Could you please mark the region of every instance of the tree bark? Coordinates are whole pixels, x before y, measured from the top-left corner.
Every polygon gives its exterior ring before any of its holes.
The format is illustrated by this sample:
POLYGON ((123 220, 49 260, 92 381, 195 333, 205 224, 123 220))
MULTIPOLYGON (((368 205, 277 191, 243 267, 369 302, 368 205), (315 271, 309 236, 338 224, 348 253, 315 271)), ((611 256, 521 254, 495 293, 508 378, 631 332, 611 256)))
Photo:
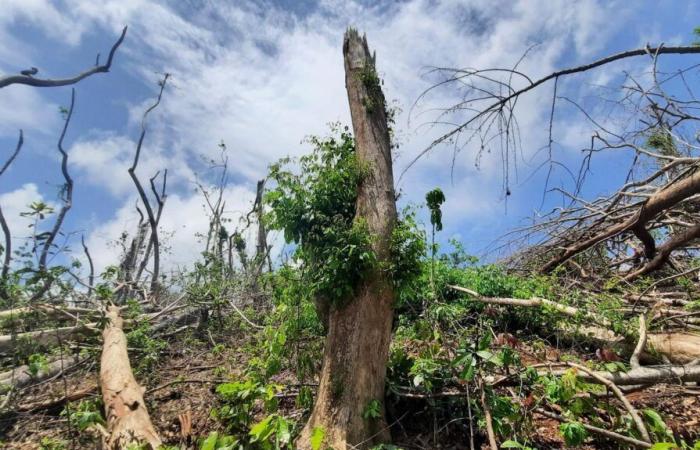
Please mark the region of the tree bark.
POLYGON ((105 448, 117 450, 126 448, 132 445, 148 444, 154 450, 159 448, 162 443, 151 422, 143 397, 143 388, 138 385, 131 368, 127 351, 127 341, 123 329, 123 320, 120 316, 119 307, 112 306, 107 309, 107 317, 108 321, 103 332, 103 347, 100 372, 100 382, 107 421, 107 429, 109 437, 105 439, 105 448))
MULTIPOLYGON (((322 448, 341 450, 352 448, 367 448, 391 438, 384 416, 384 390, 387 360, 391 335, 393 288, 386 272, 377 269, 366 276, 356 288, 354 297, 340 307, 331 307, 318 394, 312 414, 297 443, 298 449, 310 449, 310 438, 315 428, 321 428, 325 434, 322 448), (374 401, 380 405, 380 418, 364 418, 363 413, 374 401)), ((389 135, 383 94, 376 73, 374 56, 370 54, 366 39, 350 28, 345 34, 343 48, 347 88, 358 162, 369 171, 358 187, 355 220, 365 220, 373 239, 373 248, 380 266, 390 261, 390 239, 397 219, 389 135)))

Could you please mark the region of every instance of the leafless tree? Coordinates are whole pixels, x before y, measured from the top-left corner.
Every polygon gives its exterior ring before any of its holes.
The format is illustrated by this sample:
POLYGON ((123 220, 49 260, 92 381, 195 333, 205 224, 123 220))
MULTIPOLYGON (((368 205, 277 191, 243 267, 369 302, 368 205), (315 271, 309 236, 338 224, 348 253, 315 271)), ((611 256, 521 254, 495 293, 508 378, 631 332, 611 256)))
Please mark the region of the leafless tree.
MULTIPOLYGON (((12 242, 11 231, 2 211, 2 207, 0 204, 0 226, 2 229, 4 237, 3 262, 2 268, 0 271, 0 298, 6 298, 7 296, 5 290, 12 257, 12 242)), ((0 169, 0 177, 1 177, 18 155, 23 145, 23 133, 20 129, 17 145, 14 151, 0 169)))
POLYGON ((160 88, 156 100, 144 113, 141 123, 141 132, 137 144, 132 165, 129 167, 128 172, 137 190, 140 199, 145 209, 150 229, 150 237, 148 247, 150 255, 150 248, 153 248, 153 268, 151 276, 151 292, 155 293, 158 287, 160 271, 160 243, 158 237, 158 225, 165 199, 165 189, 167 176, 167 172, 164 174, 162 190, 160 196, 154 185, 154 181, 158 174, 150 179, 152 189, 156 199, 157 210, 154 209, 143 186, 136 173, 143 144, 146 134, 146 121, 149 114, 158 107, 161 101, 163 93, 170 75, 166 73, 163 78, 159 83, 160 88))

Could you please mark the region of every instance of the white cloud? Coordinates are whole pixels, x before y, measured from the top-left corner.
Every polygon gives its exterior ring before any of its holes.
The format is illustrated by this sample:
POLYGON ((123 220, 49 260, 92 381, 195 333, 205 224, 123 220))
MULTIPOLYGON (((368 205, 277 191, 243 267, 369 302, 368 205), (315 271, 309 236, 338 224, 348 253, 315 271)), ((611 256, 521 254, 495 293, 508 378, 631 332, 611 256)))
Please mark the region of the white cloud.
MULTIPOLYGON (((238 184, 231 189, 231 202, 250 198, 247 186, 263 175, 269 163, 288 154, 297 154, 308 150, 297 143, 307 134, 325 134, 327 122, 338 120, 349 123, 341 50, 342 31, 349 25, 355 25, 367 33, 370 46, 377 51, 379 68, 388 98, 397 99, 404 110, 396 124, 404 139, 395 175, 438 134, 416 126, 434 115, 415 116, 413 123, 407 125, 407 113, 417 96, 434 81, 420 78, 427 66, 482 67, 511 67, 531 44, 538 44, 519 67, 534 78, 552 72, 565 59, 578 61, 598 52, 623 21, 609 21, 612 10, 617 18, 627 15, 621 3, 590 0, 580 2, 535 0, 509 2, 475 1, 468 4, 455 0, 440 2, 421 0, 367 7, 358 2, 324 0, 309 16, 295 17, 277 9, 252 3, 203 2, 201 9, 179 13, 174 8, 188 6, 144 0, 66 0, 58 18, 49 6, 47 17, 33 15, 42 2, 34 0, 25 6, 14 0, 12 16, 34 21, 49 33, 64 31, 67 24, 81 24, 66 38, 68 42, 96 29, 117 33, 125 23, 130 29, 118 62, 152 84, 164 70, 174 74, 159 111, 149 119, 149 143, 139 170, 143 177, 168 167, 173 190, 166 206, 163 228, 177 230, 172 242, 171 265, 192 261, 200 251, 191 236, 207 227, 197 199, 182 192, 201 167, 196 161, 199 154, 214 155, 222 138, 230 149, 232 177, 238 184)), ((449 149, 440 148, 410 171, 403 186, 406 198, 421 203, 425 192, 439 183, 447 192, 450 205, 446 218, 456 224, 479 214, 481 220, 500 211, 502 160, 498 153, 484 156, 480 171, 474 170, 474 146, 470 146, 455 160, 455 185, 449 183, 451 156, 449 149)), ((115 263, 115 254, 103 243, 134 227, 133 202, 125 200, 133 191, 125 170, 133 154, 133 139, 99 132, 71 147, 71 161, 91 184, 102 185, 123 204, 108 222, 96 226, 89 243, 101 265, 115 263)), ((525 160, 546 142, 546 127, 552 92, 545 89, 525 95, 519 103, 518 115, 525 160)), ((450 105, 460 97, 454 88, 440 91, 419 106, 419 112, 450 105)), ((130 106, 131 129, 135 129, 149 99, 130 106)), ((581 132, 563 132, 567 139, 581 132)), ((600 76, 599 83, 612 79, 600 76)))
MULTIPOLYGON (((26 86, 12 86, 8 88, 0 89, 0 126, 0 137, 7 136, 16 138, 19 128, 27 132, 32 131, 40 133, 51 133, 59 124, 60 118, 58 105, 47 101, 33 88, 26 86)), ((25 135, 25 141, 31 138, 29 134, 25 135)))
MULTIPOLYGON (((162 269, 167 272, 182 267, 187 267, 200 257, 205 245, 195 236, 207 233, 209 222, 202 196, 196 193, 187 195, 172 194, 167 198, 160 224, 159 233, 162 244, 166 250, 161 258, 162 269)), ((136 200, 132 198, 124 203, 115 213, 114 218, 93 228, 86 240, 95 264, 97 274, 107 266, 119 264, 120 254, 119 247, 115 245, 115 241, 124 231, 132 235, 136 228, 139 219, 134 207, 136 200)), ((225 193, 227 203, 225 216, 230 219, 235 227, 242 215, 249 211, 255 196, 254 192, 242 186, 236 186, 227 189, 225 193)))
MULTIPOLYGON (((27 183, 12 191, 6 193, 0 194, 0 206, 11 233, 12 241, 13 251, 19 249, 33 234, 33 226, 35 219, 31 217, 24 217, 20 214, 29 211, 29 205, 34 202, 44 201, 49 207, 56 209, 56 205, 52 202, 47 202, 39 191, 37 185, 33 183, 27 183)), ((48 216, 45 220, 51 220, 52 216, 48 216)))
MULTIPOLYGON (((69 154, 71 164, 85 175, 84 180, 96 186, 104 188, 117 198, 122 198, 136 190, 127 170, 132 165, 137 143, 130 139, 122 136, 108 135, 94 136, 87 140, 79 140, 70 147, 69 154)), ((156 144, 150 144, 148 140, 142 147, 139 163, 136 172, 143 185, 148 189, 148 179, 160 171, 162 175, 164 169, 169 169, 169 179, 178 181, 181 187, 193 180, 195 176, 181 156, 170 155, 156 144)))

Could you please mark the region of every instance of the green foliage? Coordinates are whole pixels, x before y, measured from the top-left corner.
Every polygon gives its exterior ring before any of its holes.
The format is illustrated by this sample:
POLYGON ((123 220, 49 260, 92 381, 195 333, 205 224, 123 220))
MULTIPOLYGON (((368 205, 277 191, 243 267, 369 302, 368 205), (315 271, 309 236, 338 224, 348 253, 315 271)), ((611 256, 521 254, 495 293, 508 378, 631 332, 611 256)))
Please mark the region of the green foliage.
POLYGON ((278 414, 270 414, 251 428, 249 434, 251 438, 250 443, 255 445, 263 450, 276 450, 285 447, 291 443, 292 431, 294 424, 278 414))
POLYGON ((63 440, 55 438, 47 437, 43 437, 40 442, 39 450, 63 450, 67 449, 67 442, 63 440))
POLYGON ((442 214, 441 207, 442 203, 446 200, 444 194, 441 189, 436 188, 426 194, 426 199, 427 205, 430 211, 430 221, 436 232, 437 231, 441 231, 443 227, 442 220, 442 214))
POLYGON ((92 426, 97 425, 106 425, 105 421, 102 416, 102 410, 101 406, 97 401, 89 400, 83 400, 75 407, 65 408, 61 413, 62 416, 68 416, 68 419, 72 425, 80 431, 86 430, 92 426))
POLYGON ((401 215, 393 230, 391 241, 391 251, 392 263, 390 269, 390 276, 395 287, 399 298, 414 295, 419 288, 420 278, 423 271, 422 261, 426 253, 426 243, 425 232, 418 227, 415 216, 415 210, 406 208, 401 215))
MULTIPOLYGON (((286 242, 296 244, 294 258, 302 263, 302 281, 311 298, 337 305, 341 304, 353 294, 354 289, 369 271, 378 267, 377 258, 372 247, 373 239, 366 222, 355 214, 358 186, 367 173, 356 160, 354 139, 346 127, 341 130, 337 124, 331 128, 335 137, 323 138, 311 137, 308 141, 314 146, 312 154, 299 158, 297 172, 290 171, 291 159, 284 159, 270 167, 270 177, 277 185, 266 194, 265 199, 271 210, 266 219, 271 228, 283 230, 286 242)), ((417 226, 414 213, 408 209, 395 227, 391 237, 391 262, 381 269, 388 272, 398 290, 408 287, 420 273, 420 259, 425 255, 425 235, 417 226)))
POLYGON ((536 450, 531 447, 522 444, 514 440, 506 440, 501 444, 501 448, 507 448, 525 450, 536 450))
POLYGON ((673 137, 666 129, 660 128, 653 128, 651 131, 647 139, 646 146, 665 156, 679 156, 679 153, 673 137))
POLYGON ((199 445, 199 450, 236 450, 243 449, 243 445, 239 445, 239 440, 230 435, 221 435, 217 432, 211 432, 199 445))
POLYGON ((371 114, 381 109, 387 110, 383 94, 381 88, 383 82, 376 71, 376 69, 373 64, 366 64, 359 74, 359 76, 367 92, 367 96, 362 99, 363 105, 368 113, 371 114))
POLYGON ((580 422, 567 422, 562 424, 561 424, 559 428, 561 433, 564 438, 567 445, 570 446, 577 446, 581 445, 588 436, 588 432, 587 431, 580 422))
POLYGON ((642 409, 642 415, 643 419, 646 423, 648 430, 655 440, 662 441, 673 439, 673 434, 659 414, 659 413, 654 410, 649 408, 642 409))
POLYGON ((247 380, 221 384, 217 386, 216 392, 224 404, 220 407, 212 411, 212 415, 226 425, 229 431, 237 433, 247 433, 252 417, 252 412, 257 403, 261 402, 265 411, 272 412, 276 410, 278 402, 275 396, 282 388, 276 385, 264 385, 248 378, 247 380))
POLYGON ((146 321, 139 321, 133 329, 126 334, 128 346, 138 350, 135 354, 134 363, 135 361, 135 371, 140 374, 146 374, 151 371, 159 359, 163 350, 167 347, 166 341, 152 337, 151 334, 150 324, 146 321))
POLYGON ((320 450, 322 445, 325 438, 325 431, 323 427, 314 427, 311 434, 310 438, 310 442, 312 450, 320 450))
POLYGON ((277 182, 277 186, 266 194, 265 199, 271 210, 266 218, 271 228, 283 230, 286 242, 298 244, 294 257, 301 261, 307 270, 304 271, 305 283, 313 295, 334 303, 341 303, 351 295, 357 283, 377 261, 371 246, 372 238, 364 221, 355 221, 355 207, 358 185, 363 177, 363 172, 356 160, 354 139, 346 126, 341 132, 336 124, 332 131, 340 136, 323 139, 312 136, 309 141, 314 147, 313 153, 299 158, 299 170, 297 175, 288 170, 291 160, 284 159, 270 167, 270 178, 277 182))
POLYGON ((31 354, 28 359, 28 365, 29 373, 35 378, 39 373, 48 369, 48 361, 47 357, 43 354, 31 354))
MULTIPOLYGON (((248 373, 251 377, 264 382, 284 368, 294 370, 297 378, 301 383, 315 375, 318 363, 321 358, 323 328, 317 314, 315 305, 308 289, 304 284, 303 270, 284 265, 269 277, 269 283, 273 288, 272 295, 273 309, 266 314, 264 320, 265 328, 257 334, 257 339, 247 350, 253 355, 249 361, 248 373), (295 345, 302 340, 305 345, 295 345)), ((313 401, 313 395, 310 389, 302 388, 297 399, 299 405, 306 408, 310 407, 313 401)))
POLYGON ((382 417, 382 406, 380 402, 376 399, 372 399, 365 407, 362 413, 362 417, 367 420, 373 420, 378 419, 382 417))

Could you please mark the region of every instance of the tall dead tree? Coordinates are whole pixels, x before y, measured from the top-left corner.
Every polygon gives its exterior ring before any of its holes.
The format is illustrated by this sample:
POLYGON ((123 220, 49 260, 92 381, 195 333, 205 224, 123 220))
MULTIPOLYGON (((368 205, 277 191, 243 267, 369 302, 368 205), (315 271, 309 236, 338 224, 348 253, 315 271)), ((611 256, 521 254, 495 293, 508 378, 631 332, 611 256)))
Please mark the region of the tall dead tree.
POLYGON ((158 107, 161 101, 164 90, 170 75, 166 73, 161 81, 159 81, 159 92, 155 102, 144 113, 141 123, 141 132, 137 144, 132 165, 129 167, 128 172, 137 190, 139 197, 145 208, 150 229, 150 237, 148 248, 153 250, 153 270, 151 276, 151 292, 156 293, 159 281, 160 261, 160 243, 158 237, 158 226, 165 198, 165 191, 167 172, 164 176, 162 195, 158 194, 154 184, 154 180, 158 174, 150 179, 153 192, 156 198, 158 209, 155 211, 141 182, 136 173, 137 168, 147 130, 146 127, 146 120, 149 114, 158 107))
MULTIPOLYGON (((377 269, 367 275, 355 290, 355 295, 344 305, 331 307, 319 387, 313 411, 297 442, 299 449, 311 449, 310 438, 315 429, 322 428, 325 437, 322 447, 342 450, 353 448, 368 448, 377 443, 390 441, 390 434, 384 418, 384 394, 386 367, 391 336, 393 288, 387 273, 377 269), (381 404, 381 419, 365 419, 362 412, 373 402, 381 404)), ((376 72, 375 57, 371 54, 365 37, 361 37, 353 28, 345 33, 343 47, 346 84, 356 145, 357 161, 369 171, 358 187, 355 220, 365 220, 374 239, 372 245, 380 265, 390 261, 390 240, 397 218, 390 142, 384 98, 376 72)))
MULTIPOLYGON (((3 214, 1 204, 0 206, 0 228, 2 228, 4 239, 3 258, 2 267, 0 270, 0 299, 7 299, 6 287, 7 279, 9 272, 12 255, 12 241, 11 232, 6 219, 3 214)), ((20 129, 18 142, 14 151, 0 169, 0 178, 6 170, 7 170, 19 153, 23 145, 23 131, 20 129)))

